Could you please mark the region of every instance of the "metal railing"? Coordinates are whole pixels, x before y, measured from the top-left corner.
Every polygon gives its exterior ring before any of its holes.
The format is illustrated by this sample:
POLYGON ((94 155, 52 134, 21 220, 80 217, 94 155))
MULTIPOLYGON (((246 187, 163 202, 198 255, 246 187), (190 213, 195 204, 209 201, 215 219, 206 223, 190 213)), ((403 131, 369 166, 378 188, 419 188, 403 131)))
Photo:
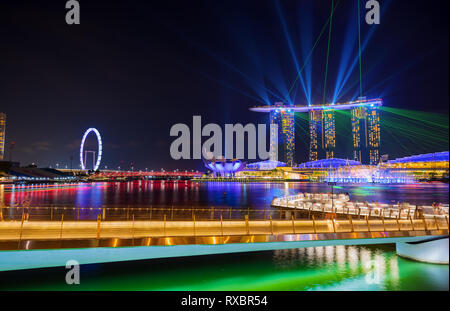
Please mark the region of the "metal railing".
POLYGON ((173 221, 164 216, 163 220, 136 220, 133 214, 131 221, 103 221, 99 215, 95 221, 76 221, 66 220, 62 214, 60 220, 50 221, 27 221, 24 216, 20 221, 6 221, 0 222, 0 241, 40 240, 89 239, 119 238, 166 237, 226 236, 300 234, 341 233, 376 232, 402 232, 408 235, 412 232, 425 231, 427 235, 437 235, 448 234, 448 217, 428 219, 368 219, 354 219, 350 216, 344 220, 331 219, 325 220, 312 218, 312 220, 296 220, 292 214, 290 220, 275 220, 270 215, 268 220, 251 220, 246 216, 240 220, 225 220, 221 216, 220 220, 199 220, 194 217, 191 221, 173 221))
POLYGON ((424 206, 432 212, 424 215, 422 206, 413 206, 406 203, 392 204, 388 204, 361 202, 351 202, 341 195, 334 194, 333 199, 325 194, 306 194, 310 196, 296 195, 287 196, 273 199, 272 206, 312 212, 340 214, 346 216, 351 215, 361 217, 367 216, 373 218, 407 219, 412 218, 416 219, 425 218, 432 218, 435 216, 442 218, 448 215, 448 207, 444 206, 441 210, 441 214, 438 214, 436 210, 431 206, 424 206))

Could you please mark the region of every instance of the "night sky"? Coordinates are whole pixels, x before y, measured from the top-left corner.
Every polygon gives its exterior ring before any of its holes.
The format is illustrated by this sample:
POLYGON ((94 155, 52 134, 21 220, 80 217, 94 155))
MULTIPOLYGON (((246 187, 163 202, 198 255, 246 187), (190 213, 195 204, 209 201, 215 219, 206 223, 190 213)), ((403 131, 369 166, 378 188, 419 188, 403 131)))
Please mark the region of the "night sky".
MULTIPOLYGON (((65 0, 42 1, 1 0, 0 8, 0 112, 7 113, 6 146, 14 141, 13 159, 24 165, 35 163, 40 167, 70 164, 72 154, 74 167, 78 167, 78 150, 83 132, 90 127, 96 127, 102 135, 104 146, 102 166, 127 168, 132 161, 136 169, 204 169, 200 160, 171 160, 168 147, 174 138, 169 136, 169 129, 176 123, 185 123, 192 128, 192 115, 201 115, 204 123, 267 123, 268 115, 248 111, 249 107, 282 100, 296 104, 321 103, 323 97, 328 28, 319 41, 303 73, 304 87, 298 81, 289 97, 287 93, 296 77, 296 64, 302 66, 330 13, 331 0, 289 0, 166 1, 103 1, 81 0, 81 25, 65 24, 65 0)), ((382 12, 380 25, 368 25, 364 22, 365 0, 361 0, 361 40, 367 42, 362 54, 362 73, 364 95, 368 97, 382 97, 387 107, 448 114, 448 1, 410 1, 402 0, 380 1, 382 12)), ((341 0, 333 18, 326 100, 343 102, 357 98, 359 89, 359 68, 351 65, 357 57, 357 0, 341 0)), ((297 162, 307 161, 307 139, 299 129, 297 133, 297 162)), ((351 141, 349 136, 337 151, 338 157, 351 157, 351 141)), ((399 156, 409 155, 391 145, 388 150, 382 148, 381 152, 399 156)), ((420 150, 431 152, 449 150, 447 145, 430 150, 420 150)))

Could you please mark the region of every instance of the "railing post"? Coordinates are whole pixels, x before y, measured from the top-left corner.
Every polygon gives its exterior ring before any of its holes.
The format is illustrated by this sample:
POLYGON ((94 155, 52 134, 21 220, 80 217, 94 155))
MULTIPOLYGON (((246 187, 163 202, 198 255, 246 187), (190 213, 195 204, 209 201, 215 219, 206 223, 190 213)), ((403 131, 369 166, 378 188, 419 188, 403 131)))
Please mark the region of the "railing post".
POLYGON ((384 214, 381 219, 382 219, 382 221, 384 232, 388 231, 386 229, 384 218, 384 214))
POLYGON ((134 229, 135 221, 135 216, 133 212, 132 217, 132 246, 134 246, 134 242, 135 228, 134 229))
POLYGON ((164 218, 163 231, 164 239, 166 236, 166 214, 164 214, 164 218))
POLYGON ((296 234, 295 229, 295 219, 293 214, 291 215, 292 221, 293 233, 296 234))
POLYGON ((0 214, 0 221, 3 221, 3 212, 1 209, 0 214))
POLYGON ((64 212, 61 216, 61 220, 60 235, 60 239, 62 239, 63 224, 64 218, 64 212))
POLYGON ((352 219, 352 215, 347 215, 349 216, 349 220, 351 227, 351 232, 354 232, 354 227, 352 219))
POLYGON ((421 218, 423 219, 424 227, 425 231, 428 231, 428 229, 425 217, 421 218))
POLYGON ((416 231, 415 230, 412 218, 411 217, 410 215, 409 217, 412 229, 412 231, 416 231))
POLYGON ((248 236, 249 234, 249 226, 248 215, 245 215, 246 230, 247 234, 248 236))
POLYGON ((312 219, 313 225, 314 234, 318 233, 317 232, 315 223, 315 219, 314 215, 312 215, 312 219))
POLYGON ((366 214, 366 220, 368 231, 369 232, 371 232, 370 227, 369 218, 366 214))
POLYGON ((22 214, 21 225, 19 240, 18 247, 19 249, 21 241, 23 229, 24 218, 22 214))
POLYGON ((439 230, 439 225, 438 224, 436 215, 434 215, 435 224, 436 228, 436 230, 439 230))
POLYGON ((359 206, 358 208, 358 219, 360 219, 361 212, 361 208, 359 206))
POLYGON ((273 228, 272 215, 269 216, 270 222, 271 232, 272 236, 274 233, 273 232, 273 228))
POLYGON ((399 221, 399 215, 397 215, 396 220, 398 227, 398 231, 401 231, 401 227, 399 221))
POLYGON ((102 220, 105 220, 106 216, 106 211, 102 206, 102 220))
POLYGON ((220 216, 221 230, 221 234, 223 238, 223 224, 222 213, 220 216))
POLYGON ((100 237, 100 217, 98 214, 97 219, 97 233, 96 235, 98 240, 100 237))

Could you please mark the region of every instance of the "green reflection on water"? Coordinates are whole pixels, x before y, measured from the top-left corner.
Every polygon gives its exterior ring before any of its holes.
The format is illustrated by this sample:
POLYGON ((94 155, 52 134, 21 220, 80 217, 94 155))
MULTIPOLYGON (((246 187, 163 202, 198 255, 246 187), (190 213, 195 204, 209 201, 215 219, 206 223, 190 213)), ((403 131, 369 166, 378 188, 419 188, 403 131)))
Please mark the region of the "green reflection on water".
POLYGON ((204 256, 153 260, 119 263, 86 265, 81 267, 81 285, 65 285, 65 267, 30 271, 13 271, 0 274, 0 289, 7 290, 170 290, 178 291, 189 290, 274 290, 278 291, 287 290, 448 290, 449 272, 448 265, 437 265, 416 262, 396 256, 394 245, 381 246, 334 246, 235 254, 204 256))

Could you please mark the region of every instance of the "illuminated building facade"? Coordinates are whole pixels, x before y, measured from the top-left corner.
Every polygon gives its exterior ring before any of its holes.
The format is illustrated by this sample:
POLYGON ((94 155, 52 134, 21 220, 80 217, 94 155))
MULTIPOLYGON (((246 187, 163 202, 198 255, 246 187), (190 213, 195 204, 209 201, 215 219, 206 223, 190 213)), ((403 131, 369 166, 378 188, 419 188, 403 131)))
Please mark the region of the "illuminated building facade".
POLYGON ((0 160, 3 160, 4 158, 4 149, 5 141, 6 119, 6 114, 2 113, 0 113, 0 160))
MULTIPOLYGON (((271 128, 270 137, 270 161, 278 161, 278 150, 279 146, 278 137, 281 137, 282 151, 282 157, 287 166, 294 166, 295 158, 295 125, 294 112, 290 109, 281 108, 279 109, 275 109, 270 111, 270 124, 277 124, 279 129, 271 128)), ((282 103, 278 103, 275 105, 281 106, 282 103)))
POLYGON ((283 146, 284 162, 290 167, 294 166, 295 156, 295 132, 294 111, 281 111, 282 119, 282 132, 283 146))
POLYGON ((351 110, 351 121, 352 125, 353 147, 354 147, 353 156, 354 160, 359 161, 365 161, 368 155, 368 164, 374 165, 378 164, 380 158, 379 149, 381 141, 380 130, 380 119, 378 106, 359 106, 361 107, 356 107, 351 110))
POLYGON ((374 107, 368 106, 370 107, 366 107, 367 111, 368 138, 369 146, 369 160, 370 164, 375 165, 379 163, 380 157, 379 150, 381 141, 380 128, 380 122, 379 111, 378 107, 374 107))
POLYGON ((335 138, 335 111, 332 109, 326 109, 324 110, 311 110, 309 113, 310 145, 309 161, 316 161, 320 158, 324 158, 329 159, 334 158, 334 150, 336 145, 335 138))
POLYGON ((330 159, 334 158, 334 150, 336 145, 335 136, 336 136, 335 129, 335 114, 334 110, 330 109, 326 110, 325 109, 323 114, 324 116, 323 122, 324 124, 324 147, 326 159, 330 159))
POLYGON ((270 112, 270 124, 273 125, 277 125, 277 127, 270 127, 270 149, 269 160, 272 161, 278 161, 278 136, 279 128, 278 126, 280 122, 280 114, 275 110, 270 112))
POLYGON ((319 135, 322 131, 321 132, 322 126, 322 110, 311 110, 309 113, 309 120, 310 140, 309 161, 314 161, 318 160, 319 143, 323 140, 322 139, 321 134, 319 135))

